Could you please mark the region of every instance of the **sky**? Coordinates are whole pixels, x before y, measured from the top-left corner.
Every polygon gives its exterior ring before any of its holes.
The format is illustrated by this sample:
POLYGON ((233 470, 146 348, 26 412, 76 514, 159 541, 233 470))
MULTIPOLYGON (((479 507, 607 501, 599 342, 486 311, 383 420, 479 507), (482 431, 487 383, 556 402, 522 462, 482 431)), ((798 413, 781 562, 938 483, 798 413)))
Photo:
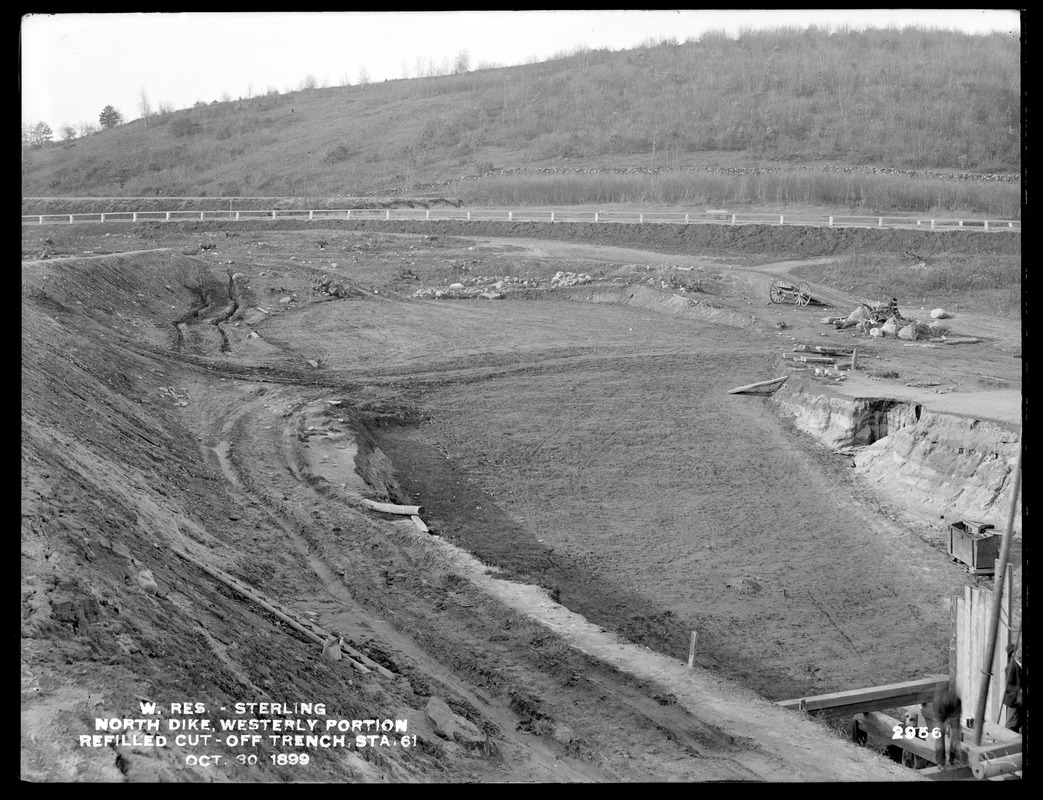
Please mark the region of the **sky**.
POLYGON ((162 104, 181 110, 198 101, 222 100, 297 89, 311 75, 321 87, 360 83, 363 70, 372 82, 446 71, 464 51, 472 69, 487 65, 509 66, 547 59, 582 47, 618 50, 672 37, 681 43, 714 29, 736 35, 741 29, 847 25, 854 28, 920 26, 980 33, 1020 34, 1020 14, 1015 10, 975 9, 888 10, 813 10, 306 12, 28 14, 22 17, 20 33, 22 124, 45 121, 59 138, 59 125, 97 124, 102 108, 112 104, 127 122, 140 117, 142 90, 154 111, 162 104))

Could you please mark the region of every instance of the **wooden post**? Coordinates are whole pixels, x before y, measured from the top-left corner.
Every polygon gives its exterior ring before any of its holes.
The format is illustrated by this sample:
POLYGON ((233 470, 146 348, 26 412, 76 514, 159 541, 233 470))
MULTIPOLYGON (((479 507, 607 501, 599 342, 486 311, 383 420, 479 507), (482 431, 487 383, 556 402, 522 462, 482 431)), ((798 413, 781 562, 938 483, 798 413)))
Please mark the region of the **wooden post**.
POLYGON ((639 216, 639 223, 642 224, 643 224, 643 213, 640 213, 639 216))
POLYGON ((736 215, 734 214, 732 214, 731 219, 731 224, 734 225, 736 224, 736 215))
POLYGON ((313 220, 314 218, 314 211, 309 210, 309 221, 313 220))
POLYGON ((200 220, 203 220, 205 212, 201 210, 200 215, 200 220))
POLYGON ((105 215, 103 212, 100 216, 100 221, 103 222, 105 221, 105 215))
POLYGON ((43 215, 39 215, 39 224, 43 225, 43 215))
POLYGON ((695 657, 698 634, 694 629, 691 633, 688 666, 690 668, 694 668, 695 664, 695 657))
POLYGON ((829 227, 833 227, 834 222, 834 218, 833 216, 829 216, 829 227))
POLYGON ((551 211, 550 214, 550 222, 552 222, 552 224, 555 220, 555 212, 551 211))
POLYGON ((392 219, 391 218, 390 208, 386 210, 386 215, 385 219, 388 220, 392 219))
POLYGON ((74 222, 74 218, 72 214, 70 214, 69 217, 69 222, 72 223, 74 222))
POLYGON ((430 220, 430 212, 431 211, 427 210, 425 212, 425 220, 428 221, 430 220))
POLYGON ((851 362, 851 372, 855 371, 857 368, 857 348, 855 348, 852 353, 851 362))
POLYGON ((989 223, 988 220, 985 220, 984 223, 984 230, 987 232, 989 223))
POLYGON ((469 211, 466 212, 466 217, 467 221, 470 221, 471 219, 471 212, 469 211))
POLYGON ((138 216, 137 212, 133 212, 132 219, 133 222, 137 222, 137 218, 138 216))
POLYGON ((685 214, 685 218, 684 221, 687 225, 689 222, 689 214, 685 214))
POLYGON ((594 212, 594 221, 596 224, 599 220, 599 216, 598 212, 594 212))
POLYGON ((879 218, 878 227, 883 227, 883 217, 881 217, 879 218))
POLYGON ((166 221, 169 221, 170 219, 170 211, 166 212, 165 217, 166 221))
POLYGON ((957 665, 958 651, 957 645, 958 637, 958 605, 959 599, 957 595, 951 595, 950 622, 949 661, 949 671, 950 687, 955 689, 957 685, 958 663, 957 665))
POLYGON ((240 217, 240 213, 239 211, 235 211, 235 220, 238 221, 239 221, 240 217))

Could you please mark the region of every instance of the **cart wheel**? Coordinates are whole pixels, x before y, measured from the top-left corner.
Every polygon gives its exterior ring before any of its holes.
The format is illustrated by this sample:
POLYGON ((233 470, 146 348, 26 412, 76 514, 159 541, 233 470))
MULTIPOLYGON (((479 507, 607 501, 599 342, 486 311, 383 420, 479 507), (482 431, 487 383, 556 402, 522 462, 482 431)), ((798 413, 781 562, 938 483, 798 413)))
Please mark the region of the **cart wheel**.
POLYGON ((797 305, 806 306, 810 303, 812 296, 810 286, 806 283, 801 283, 797 288, 797 293, 795 301, 797 305))
POLYGON ((769 296, 772 303, 781 303, 785 297, 785 294, 782 288, 784 284, 777 280, 772 282, 769 291, 769 296))

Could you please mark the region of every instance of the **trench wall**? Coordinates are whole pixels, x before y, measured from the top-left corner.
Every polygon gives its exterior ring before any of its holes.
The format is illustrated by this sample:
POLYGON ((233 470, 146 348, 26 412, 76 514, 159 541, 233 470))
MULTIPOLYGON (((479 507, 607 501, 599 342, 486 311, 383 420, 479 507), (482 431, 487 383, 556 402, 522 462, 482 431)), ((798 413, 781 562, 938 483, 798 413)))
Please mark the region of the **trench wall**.
MULTIPOLYGON (((831 448, 853 448, 855 468, 862 479, 891 503, 935 526, 946 527, 960 518, 991 523, 1001 532, 1007 524, 1021 432, 1003 423, 931 411, 916 403, 883 398, 853 398, 836 395, 815 385, 791 379, 772 397, 777 409, 792 419, 797 427, 831 448)), ((1020 537, 1022 524, 1019 502, 1014 522, 1015 535, 1020 537)))

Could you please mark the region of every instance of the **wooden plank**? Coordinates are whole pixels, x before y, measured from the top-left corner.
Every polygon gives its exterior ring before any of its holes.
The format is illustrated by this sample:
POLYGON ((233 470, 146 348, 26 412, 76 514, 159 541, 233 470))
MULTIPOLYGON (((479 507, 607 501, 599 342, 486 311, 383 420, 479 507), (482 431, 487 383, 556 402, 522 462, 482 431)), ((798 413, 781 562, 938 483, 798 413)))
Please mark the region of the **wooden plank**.
POLYGON ((912 681, 825 694, 803 698, 798 698, 776 702, 780 707, 796 710, 804 703, 808 712, 829 709, 837 709, 852 712, 855 706, 863 710, 885 709, 931 701, 937 687, 948 683, 948 675, 935 675, 912 681))
POLYGON ((970 656, 970 586, 965 586, 963 597, 958 598, 957 671, 956 691, 964 704, 969 703, 970 699, 970 689, 969 682, 971 677, 970 656))
POLYGON ((727 392, 730 394, 752 392, 770 392, 775 390, 784 382, 789 378, 787 376, 777 378, 733 388, 727 392))

